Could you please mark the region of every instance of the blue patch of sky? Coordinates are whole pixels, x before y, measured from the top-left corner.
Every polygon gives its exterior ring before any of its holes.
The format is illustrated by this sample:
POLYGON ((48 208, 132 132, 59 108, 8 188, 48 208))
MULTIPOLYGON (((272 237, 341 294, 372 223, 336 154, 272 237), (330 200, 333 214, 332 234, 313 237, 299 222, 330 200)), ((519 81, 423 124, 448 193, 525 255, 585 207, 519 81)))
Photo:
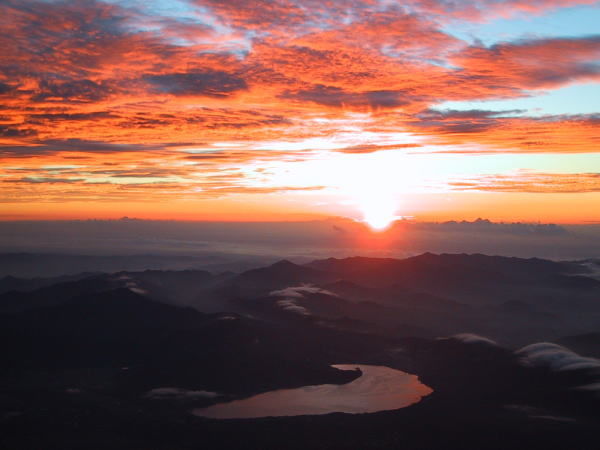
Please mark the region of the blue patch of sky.
MULTIPOLYGON (((576 38, 600 34, 600 2, 595 5, 564 8, 542 15, 521 15, 506 19, 499 19, 480 23, 462 22, 449 24, 443 27, 444 31, 471 44, 489 46, 501 42, 511 42, 530 39, 559 38, 576 38)), ((586 83, 562 87, 558 89, 540 92, 531 92, 531 96, 513 99, 481 101, 445 102, 436 106, 437 109, 454 109, 458 110, 481 109, 496 111, 519 109, 526 110, 525 114, 529 116, 557 115, 562 114, 588 114, 600 112, 600 83, 586 83)))
POLYGON ((565 37, 571 38, 592 35, 600 33, 600 2, 595 5, 571 7, 559 9, 543 15, 529 14, 521 14, 511 18, 494 20, 487 22, 476 23, 472 22, 455 22, 442 27, 443 31, 470 43, 480 42, 487 46, 500 42, 512 41, 522 39, 565 37))
POLYGON ((127 8, 133 8, 149 15, 153 15, 174 18, 191 15, 198 11, 198 7, 194 5, 190 2, 185 0, 104 0, 105 2, 115 4, 127 8))
MULTIPOLYGON (((179 22, 183 24, 194 24, 211 27, 218 34, 226 35, 234 33, 232 29, 221 21, 206 7, 194 4, 187 0, 104 0, 104 1, 135 10, 148 17, 158 19, 164 18, 179 22)), ((250 50, 252 37, 250 32, 245 37, 232 42, 228 51, 240 58, 244 58, 250 50)), ((160 33, 163 26, 159 20, 155 24, 143 23, 131 24, 136 31, 150 31, 160 33)), ((182 37, 171 37, 170 42, 175 45, 186 46, 196 44, 182 37)), ((168 26, 177 26, 170 23, 168 26)), ((215 49, 216 52, 222 49, 215 49)))
MULTIPOLYGON (((183 0, 104 0, 104 1, 137 11, 143 15, 152 18, 159 19, 163 18, 181 22, 185 24, 195 23, 200 25, 209 26, 220 31, 230 31, 220 24, 214 19, 206 8, 194 5, 191 2, 183 0), (219 26, 224 30, 218 30, 219 26)), ((137 24, 139 31, 156 31, 160 26, 148 26, 148 24, 137 24)))
POLYGON ((590 83, 569 86, 537 94, 532 96, 513 99, 482 101, 451 101, 442 103, 435 106, 436 109, 466 110, 479 109, 495 111, 518 110, 525 110, 524 115, 536 117, 548 115, 559 115, 563 114, 570 115, 600 113, 600 83, 590 83))

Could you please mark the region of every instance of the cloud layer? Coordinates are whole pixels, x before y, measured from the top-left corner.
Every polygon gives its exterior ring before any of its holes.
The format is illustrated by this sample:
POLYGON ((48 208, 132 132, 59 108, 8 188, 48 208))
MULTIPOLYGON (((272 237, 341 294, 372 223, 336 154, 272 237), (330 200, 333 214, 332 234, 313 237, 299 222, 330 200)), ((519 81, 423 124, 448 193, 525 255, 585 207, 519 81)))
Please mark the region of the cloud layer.
MULTIPOLYGON (((346 154, 367 154, 381 151, 476 152, 594 152, 598 151, 597 114, 533 116, 522 110, 491 111, 443 109, 445 101, 474 101, 523 98, 578 83, 597 83, 600 79, 600 35, 533 37, 487 44, 466 40, 448 31, 452 24, 492 21, 500 17, 538 16, 566 7, 590 5, 592 0, 560 0, 525 2, 520 0, 480 1, 411 0, 400 5, 381 0, 346 0, 338 2, 307 0, 246 1, 184 0, 179 11, 162 9, 157 2, 5 0, 0 6, 1 44, 4 54, 0 67, 0 159, 3 202, 89 200, 159 199, 166 195, 213 198, 236 193, 268 193, 323 188, 308 179, 304 185, 268 182, 268 172, 254 171, 273 162, 318 158, 330 151, 346 154), (345 133, 364 138, 353 144, 332 148, 317 142, 345 133), (402 132, 411 142, 391 142, 381 136, 402 132)), ((499 178, 448 186, 460 189, 578 192, 598 189, 588 173, 563 181, 558 174, 549 174, 554 181, 541 183, 522 177, 517 181, 499 178)))

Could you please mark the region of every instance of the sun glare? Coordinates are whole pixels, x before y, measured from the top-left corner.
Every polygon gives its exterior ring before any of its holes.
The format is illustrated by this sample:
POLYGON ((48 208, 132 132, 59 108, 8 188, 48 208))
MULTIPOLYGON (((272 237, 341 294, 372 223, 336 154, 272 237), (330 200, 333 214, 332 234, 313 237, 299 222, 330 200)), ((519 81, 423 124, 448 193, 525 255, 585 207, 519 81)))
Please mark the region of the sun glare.
MULTIPOLYGON (((279 186, 295 187, 319 186, 322 196, 331 196, 326 200, 332 205, 343 206, 343 215, 357 219, 367 224, 373 231, 381 231, 387 229, 398 217, 399 199, 409 197, 415 190, 417 186, 421 186, 426 175, 431 175, 429 160, 425 161, 415 156, 409 157, 401 151, 385 151, 356 154, 333 153, 315 151, 313 155, 303 161, 291 163, 287 161, 268 161, 268 171, 259 163, 246 171, 247 179, 252 181, 257 187, 267 184, 275 188, 279 186)), ((297 147, 309 147, 308 142, 297 147)))
POLYGON ((393 197, 386 195, 383 196, 375 194, 369 198, 358 199, 358 206, 362 214, 364 222, 369 225, 370 228, 377 231, 382 231, 389 227, 396 218, 397 202, 393 197))

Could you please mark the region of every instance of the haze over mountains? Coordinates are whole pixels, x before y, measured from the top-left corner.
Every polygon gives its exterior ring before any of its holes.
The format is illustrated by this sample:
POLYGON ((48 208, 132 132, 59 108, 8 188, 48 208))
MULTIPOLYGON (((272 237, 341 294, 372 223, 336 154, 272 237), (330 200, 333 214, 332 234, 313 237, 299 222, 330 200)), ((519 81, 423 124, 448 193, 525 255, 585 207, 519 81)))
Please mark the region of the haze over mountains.
POLYGON ((0 311, 22 311, 41 306, 55 305, 73 297, 123 289, 169 304, 191 307, 203 313, 231 312, 265 318, 324 321, 343 328, 345 321, 350 321, 349 327, 407 334, 404 328, 417 335, 431 337, 463 332, 480 333, 510 344, 525 344, 536 339, 554 339, 569 335, 594 331, 600 322, 600 284, 588 262, 560 262, 538 259, 524 259, 482 255, 450 254, 436 255, 428 253, 402 260, 359 257, 317 260, 302 265, 283 260, 271 265, 237 273, 231 272, 212 273, 198 270, 172 271, 151 270, 108 274, 83 274, 55 278, 19 279, 11 276, 0 279, 0 311))
POLYGON ((482 219, 471 221, 432 223, 401 220, 384 232, 373 235, 364 224, 341 218, 303 222, 195 222, 153 221, 124 218, 119 220, 0 222, 0 274, 21 277, 50 277, 88 272, 138 271, 148 269, 198 269, 220 272, 230 270, 238 272, 270 264, 282 259, 303 263, 332 256, 342 258, 354 256, 389 257, 403 258, 427 252, 442 253, 478 253, 528 258, 536 256, 554 260, 593 259, 600 253, 600 227, 596 225, 568 225, 509 223, 497 223, 482 219))

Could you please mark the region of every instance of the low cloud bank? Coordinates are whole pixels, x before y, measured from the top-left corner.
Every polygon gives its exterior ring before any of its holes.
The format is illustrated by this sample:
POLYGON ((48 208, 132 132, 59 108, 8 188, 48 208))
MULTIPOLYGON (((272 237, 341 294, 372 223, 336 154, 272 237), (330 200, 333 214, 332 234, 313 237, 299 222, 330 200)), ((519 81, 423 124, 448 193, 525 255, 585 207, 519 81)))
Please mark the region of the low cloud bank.
POLYGON ((153 389, 146 393, 143 397, 154 400, 183 400, 206 399, 217 398, 220 394, 213 392, 201 390, 196 391, 194 390, 189 390, 173 387, 162 387, 153 389))
POLYGON ((115 279, 119 282, 124 282, 124 287, 137 294, 142 295, 147 295, 148 291, 139 287, 138 282, 129 276, 127 275, 121 275, 115 279))
POLYGON ((491 346, 498 347, 498 344, 493 340, 486 337, 475 334, 469 333, 461 333, 442 339, 450 339, 457 340, 464 343, 469 344, 478 344, 491 346))
POLYGON ((572 388, 578 391, 586 391, 592 393, 597 397, 600 397, 600 360, 595 358, 581 356, 567 348, 553 343, 543 342, 529 345, 515 352, 520 357, 523 364, 528 366, 549 368, 551 370, 559 372, 568 371, 577 371, 589 376, 591 380, 589 383, 572 388))
POLYGON ((546 367, 556 371, 585 370, 592 370, 597 369, 600 377, 600 360, 594 358, 581 356, 567 348, 557 344, 545 342, 528 345, 515 352, 520 356, 523 363, 534 367, 546 367))
POLYGON ((301 306, 296 303, 294 299, 286 299, 284 300, 280 300, 276 302, 276 305, 285 311, 305 316, 311 315, 307 308, 301 306))
POLYGON ((306 297, 306 295, 317 294, 323 294, 337 297, 337 294, 327 290, 322 289, 318 287, 307 284, 299 286, 285 288, 280 290, 276 290, 269 293, 269 296, 274 297, 284 297, 283 299, 276 301, 276 305, 285 311, 296 314, 306 316, 310 315, 310 311, 305 307, 298 304, 298 301, 306 297))
POLYGON ((417 222, 411 223, 407 226, 417 230, 425 230, 442 232, 446 231, 459 232, 468 232, 497 233, 529 236, 533 235, 546 236, 564 235, 568 233, 567 229, 557 224, 551 224, 514 222, 510 223, 498 222, 493 222, 487 219, 479 218, 473 221, 468 221, 464 220, 460 221, 434 222, 417 222))
POLYGON ((337 297, 338 295, 332 292, 309 284, 299 286, 295 287, 290 287, 279 290, 273 291, 268 296, 279 296, 291 298, 304 298, 308 294, 323 294, 337 297))

